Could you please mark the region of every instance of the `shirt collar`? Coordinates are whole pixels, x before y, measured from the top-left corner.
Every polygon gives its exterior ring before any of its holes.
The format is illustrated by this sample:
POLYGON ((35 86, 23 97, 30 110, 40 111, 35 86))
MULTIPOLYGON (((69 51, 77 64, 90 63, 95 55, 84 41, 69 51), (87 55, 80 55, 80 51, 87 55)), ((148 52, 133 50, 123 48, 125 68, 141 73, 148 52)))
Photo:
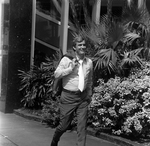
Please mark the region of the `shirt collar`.
MULTIPOLYGON (((86 59, 88 58, 84 57, 83 62, 86 61, 88 60, 86 59)), ((80 60, 78 56, 76 56, 77 61, 79 61, 80 60)))

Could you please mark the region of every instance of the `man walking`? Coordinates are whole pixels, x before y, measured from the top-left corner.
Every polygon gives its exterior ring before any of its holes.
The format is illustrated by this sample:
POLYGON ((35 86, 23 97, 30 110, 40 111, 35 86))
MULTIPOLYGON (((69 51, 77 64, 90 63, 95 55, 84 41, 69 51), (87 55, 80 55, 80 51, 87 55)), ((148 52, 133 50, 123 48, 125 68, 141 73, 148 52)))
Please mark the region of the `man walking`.
POLYGON ((92 93, 93 75, 93 65, 92 60, 85 56, 85 52, 86 48, 85 40, 81 37, 79 36, 74 39, 73 44, 74 42, 73 49, 74 55, 74 59, 72 60, 67 57, 63 57, 60 62, 54 74, 56 79, 57 78, 62 78, 63 80, 63 90, 61 94, 60 103, 60 122, 58 127, 57 127, 52 140, 51 145, 52 146, 58 146, 58 142, 63 133, 65 132, 70 125, 74 115, 75 112, 77 116, 77 146, 85 146, 86 140, 86 128, 87 118, 88 106, 91 100, 92 93))

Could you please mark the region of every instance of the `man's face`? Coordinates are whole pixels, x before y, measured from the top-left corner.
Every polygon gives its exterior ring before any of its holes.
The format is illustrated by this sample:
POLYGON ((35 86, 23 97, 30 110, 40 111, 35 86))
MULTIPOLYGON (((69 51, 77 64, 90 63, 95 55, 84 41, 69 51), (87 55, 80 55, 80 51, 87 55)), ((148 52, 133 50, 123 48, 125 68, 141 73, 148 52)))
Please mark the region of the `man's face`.
POLYGON ((85 51, 86 47, 85 40, 81 41, 83 42, 77 42, 76 45, 76 51, 77 55, 81 56, 82 58, 85 54, 85 51))

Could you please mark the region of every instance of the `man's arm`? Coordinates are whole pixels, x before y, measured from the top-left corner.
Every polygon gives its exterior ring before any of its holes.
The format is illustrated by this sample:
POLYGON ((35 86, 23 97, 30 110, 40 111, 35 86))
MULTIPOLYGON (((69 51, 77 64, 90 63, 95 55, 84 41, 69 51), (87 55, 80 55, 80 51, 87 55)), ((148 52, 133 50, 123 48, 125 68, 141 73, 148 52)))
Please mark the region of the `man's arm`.
POLYGON ((87 88, 87 92, 88 92, 87 96, 90 97, 92 96, 93 88, 93 63, 90 59, 90 71, 88 77, 87 88))
POLYGON ((74 65, 72 61, 73 60, 71 60, 67 57, 63 57, 60 62, 54 73, 55 78, 62 78, 62 77, 67 75, 71 73, 74 67, 74 65))

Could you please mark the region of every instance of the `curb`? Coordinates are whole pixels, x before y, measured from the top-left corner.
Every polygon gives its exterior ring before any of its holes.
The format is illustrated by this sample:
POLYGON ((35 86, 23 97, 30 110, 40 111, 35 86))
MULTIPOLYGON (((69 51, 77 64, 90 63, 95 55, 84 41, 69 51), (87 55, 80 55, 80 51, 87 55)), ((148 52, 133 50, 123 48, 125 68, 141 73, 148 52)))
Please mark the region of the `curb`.
MULTIPOLYGON (((105 140, 118 145, 121 146, 143 146, 143 145, 132 141, 121 137, 117 136, 110 135, 102 132, 97 134, 96 131, 95 131, 92 129, 88 127, 87 130, 87 134, 92 136, 97 137, 101 139, 105 140)), ((42 122, 43 120, 41 117, 25 113, 19 110, 14 110, 14 114, 15 114, 28 119, 30 120, 39 121, 37 122, 42 122)))
POLYGON ((116 144, 120 146, 143 146, 140 144, 127 139, 117 136, 110 135, 102 132, 98 134, 96 134, 96 132, 92 129, 88 128, 87 130, 89 135, 91 135, 95 137, 101 138, 102 139, 116 144))
POLYGON ((43 119, 41 117, 29 114, 23 112, 19 110, 14 110, 13 113, 22 117, 26 118, 30 120, 39 121, 37 122, 42 122, 43 119))

